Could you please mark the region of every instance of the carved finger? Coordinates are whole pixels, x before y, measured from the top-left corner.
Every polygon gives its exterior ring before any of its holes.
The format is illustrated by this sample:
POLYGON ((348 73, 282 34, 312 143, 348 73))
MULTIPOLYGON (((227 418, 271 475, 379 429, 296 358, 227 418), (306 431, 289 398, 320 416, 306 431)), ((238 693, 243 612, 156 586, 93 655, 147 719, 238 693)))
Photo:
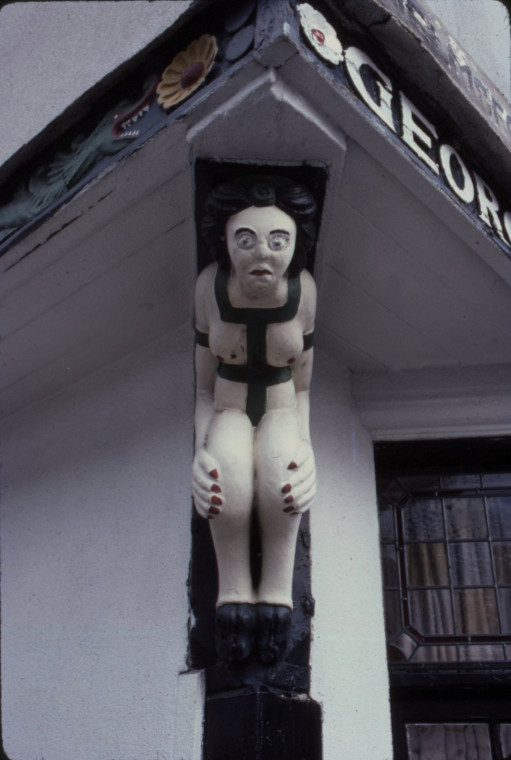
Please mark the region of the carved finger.
POLYGON ((209 454, 205 449, 200 449, 197 454, 195 460, 201 468, 208 476, 214 480, 218 480, 219 476, 219 472, 217 463, 216 459, 209 454))
POLYGON ((294 514, 301 514, 309 509, 315 497, 316 493, 316 489, 315 484, 306 494, 301 497, 299 501, 297 499, 293 504, 294 514))
POLYGON ((214 493, 221 493, 222 489, 218 479, 219 475, 217 467, 211 470, 207 470, 211 463, 201 457, 199 454, 194 461, 192 470, 194 482, 207 492, 211 491, 214 493))
POLYGON ((306 461, 311 457, 312 451, 311 445, 307 441, 303 441, 298 447, 288 465, 287 469, 292 472, 298 469, 303 466, 306 461))
POLYGON ((208 516, 210 506, 208 501, 204 501, 199 496, 199 498, 194 495, 194 503, 196 510, 201 517, 205 518, 209 517, 208 516))
POLYGON ((315 480, 316 472, 314 462, 310 462, 310 466, 305 466, 301 471, 297 471, 296 475, 289 478, 289 483, 291 487, 287 490, 295 496, 296 490, 301 490, 307 487, 309 483, 315 480))
POLYGON ((221 507, 223 504, 222 498, 206 489, 198 488, 194 485, 192 488, 192 492, 196 509, 202 517, 211 517, 221 513, 221 507))
POLYGON ((316 483, 315 478, 312 478, 298 491, 288 495, 284 499, 284 504, 283 511, 288 514, 295 514, 302 513, 308 509, 316 494, 316 483))
POLYGON ((308 491, 311 486, 315 483, 316 477, 314 462, 312 461, 309 466, 305 467, 302 471, 298 471, 295 477, 289 477, 289 482, 284 485, 281 490, 284 497, 284 502, 288 504, 292 501, 295 501, 308 491))
POLYGON ((204 499, 208 500, 211 493, 211 488, 210 484, 202 478, 196 478, 194 472, 192 483, 192 487, 193 493, 199 495, 204 499))
POLYGON ((300 480, 293 484, 290 494, 293 495, 295 501, 301 498, 304 494, 308 492, 311 487, 315 486, 316 480, 316 476, 315 469, 310 470, 304 478, 300 480))

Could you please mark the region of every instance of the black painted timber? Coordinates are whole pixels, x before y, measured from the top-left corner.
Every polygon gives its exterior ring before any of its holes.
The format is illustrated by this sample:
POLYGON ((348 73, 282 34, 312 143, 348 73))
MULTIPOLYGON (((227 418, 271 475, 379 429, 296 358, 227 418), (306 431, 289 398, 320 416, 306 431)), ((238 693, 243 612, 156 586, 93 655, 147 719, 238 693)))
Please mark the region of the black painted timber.
POLYGON ((321 709, 319 704, 310 699, 287 696, 259 690, 249 693, 230 692, 226 695, 216 695, 207 699, 205 713, 204 760, 321 760, 322 752, 321 729, 321 709))

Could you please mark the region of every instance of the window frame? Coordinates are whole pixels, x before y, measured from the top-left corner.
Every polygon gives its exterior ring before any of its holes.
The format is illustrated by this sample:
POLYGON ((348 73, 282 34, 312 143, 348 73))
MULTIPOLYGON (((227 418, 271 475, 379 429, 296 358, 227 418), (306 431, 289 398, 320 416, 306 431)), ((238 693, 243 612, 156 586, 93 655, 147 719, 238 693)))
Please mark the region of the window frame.
MULTIPOLYGON (((409 757, 406 728, 408 724, 435 723, 488 723, 492 752, 492 760, 505 760, 500 746, 499 724, 511 724, 511 663, 504 661, 472 662, 397 662, 388 657, 393 739, 395 756, 401 760, 409 757)), ((447 441, 385 442, 375 444, 375 461, 378 497, 380 502, 382 481, 388 483, 389 479, 407 474, 469 474, 485 472, 511 471, 511 438, 500 437, 489 439, 455 439, 447 441)), ((499 639, 511 644, 511 635, 500 635, 499 639)))

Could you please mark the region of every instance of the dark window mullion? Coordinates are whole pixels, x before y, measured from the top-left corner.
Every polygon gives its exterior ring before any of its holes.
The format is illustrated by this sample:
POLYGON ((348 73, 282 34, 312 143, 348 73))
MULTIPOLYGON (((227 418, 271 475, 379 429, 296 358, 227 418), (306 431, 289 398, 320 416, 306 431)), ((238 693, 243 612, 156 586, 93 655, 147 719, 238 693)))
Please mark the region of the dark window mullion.
POLYGON ((496 596, 497 608, 500 632, 502 633, 504 628, 504 619, 501 605, 500 588, 498 584, 493 546, 493 536, 491 530, 488 512, 487 497, 484 497, 484 506, 487 525, 489 546, 490 551, 491 565, 493 574, 495 594, 496 596))
MULTIPOLYGON (((457 617, 454 598, 453 587, 451 572, 452 563, 451 559, 450 544, 448 535, 447 520, 445 504, 445 498, 442 494, 440 498, 442 509, 444 534, 444 543, 445 543, 449 577, 449 587, 451 611, 455 634, 459 634, 457 617)), ((459 659, 459 645, 456 645, 457 655, 459 659)))
POLYGON ((493 720, 489 722, 490 739, 492 748, 493 756, 493 760, 505 760, 502 752, 499 729, 499 723, 493 720))

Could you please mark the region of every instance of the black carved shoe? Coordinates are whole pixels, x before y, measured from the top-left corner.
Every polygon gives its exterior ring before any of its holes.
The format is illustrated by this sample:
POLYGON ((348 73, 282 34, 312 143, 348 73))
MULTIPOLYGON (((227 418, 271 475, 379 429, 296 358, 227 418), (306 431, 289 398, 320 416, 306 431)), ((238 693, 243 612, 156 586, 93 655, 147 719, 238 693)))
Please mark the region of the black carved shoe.
POLYGON ((259 658, 265 665, 281 661, 284 657, 289 646, 291 638, 292 620, 292 611, 288 606, 260 603, 256 605, 257 619, 257 649, 259 658))
POLYGON ((216 647, 219 658, 230 662, 244 660, 249 656, 254 646, 256 621, 255 608, 253 604, 243 603, 229 603, 218 606, 216 614, 216 647))

